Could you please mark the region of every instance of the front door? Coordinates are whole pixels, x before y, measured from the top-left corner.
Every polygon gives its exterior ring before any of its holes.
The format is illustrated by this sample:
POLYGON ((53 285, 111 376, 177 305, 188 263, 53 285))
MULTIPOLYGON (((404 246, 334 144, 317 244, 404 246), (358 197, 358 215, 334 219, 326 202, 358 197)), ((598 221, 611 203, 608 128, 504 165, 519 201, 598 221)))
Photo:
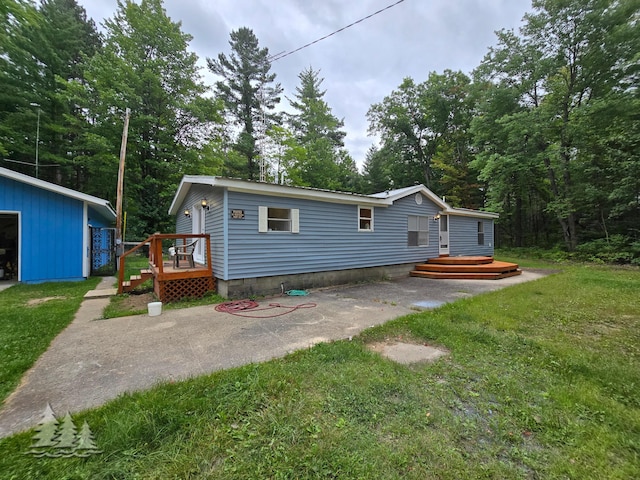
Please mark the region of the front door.
MULTIPOLYGON (((194 205, 192 209, 192 233, 197 234, 205 233, 206 223, 206 210, 199 205, 194 205)), ((194 255, 194 261, 201 264, 205 264, 205 258, 206 242, 204 238, 199 238, 195 246, 194 255)))
POLYGON ((444 256, 449 255, 449 238, 448 219, 448 215, 441 215, 439 221, 439 255, 444 256))

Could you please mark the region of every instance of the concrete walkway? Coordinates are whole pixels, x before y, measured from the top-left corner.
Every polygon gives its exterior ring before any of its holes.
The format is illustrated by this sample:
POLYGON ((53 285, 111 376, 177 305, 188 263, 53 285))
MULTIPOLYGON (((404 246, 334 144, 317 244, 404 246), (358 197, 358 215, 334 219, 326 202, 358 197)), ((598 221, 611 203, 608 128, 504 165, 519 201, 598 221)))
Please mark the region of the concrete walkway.
POLYGON ((0 280, 0 291, 7 289, 16 284, 18 282, 6 280, 0 280))
POLYGON ((76 412, 101 405, 124 393, 147 389, 161 382, 177 380, 255 362, 262 362, 318 343, 352 337, 367 328, 419 309, 434 308, 446 302, 539 278, 543 274, 524 271, 523 275, 495 281, 463 280, 434 280, 409 277, 396 281, 315 290, 305 297, 279 297, 260 301, 260 309, 275 303, 291 307, 311 303, 308 308, 288 309, 279 307, 265 311, 246 313, 258 317, 285 313, 280 316, 268 318, 246 318, 216 311, 213 305, 165 311, 159 316, 142 315, 103 320, 101 313, 110 300, 101 296, 113 285, 113 278, 105 278, 93 294, 94 298, 85 298, 72 323, 56 337, 48 349, 25 375, 20 385, 7 400, 0 411, 0 438, 36 426, 48 402, 57 413, 76 412))

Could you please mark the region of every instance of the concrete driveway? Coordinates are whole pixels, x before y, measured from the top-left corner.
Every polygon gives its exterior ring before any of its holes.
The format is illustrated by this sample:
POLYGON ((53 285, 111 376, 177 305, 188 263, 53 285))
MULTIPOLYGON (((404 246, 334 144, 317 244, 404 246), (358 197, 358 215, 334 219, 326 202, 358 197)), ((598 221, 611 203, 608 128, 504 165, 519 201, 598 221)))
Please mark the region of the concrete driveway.
MULTIPOLYGON (((101 405, 124 393, 147 389, 160 382, 176 380, 255 362, 262 362, 318 343, 352 337, 367 328, 420 309, 428 309, 465 297, 499 289, 515 284, 540 278, 544 273, 524 271, 522 275, 495 281, 469 280, 436 280, 408 277, 393 281, 313 290, 305 297, 282 297, 260 300, 260 309, 275 303, 290 307, 312 303, 305 308, 294 309, 279 307, 264 311, 243 313, 260 317, 283 314, 272 318, 247 318, 216 311, 213 305, 175 310, 166 310, 159 316, 140 315, 106 320, 100 319, 103 307, 109 302, 105 297, 84 300, 73 322, 55 338, 49 348, 23 378, 20 385, 7 400, 0 411, 0 438, 36 426, 48 402, 56 412, 76 412, 101 405)), ((113 284, 113 279, 105 279, 96 289, 110 289, 113 284)))

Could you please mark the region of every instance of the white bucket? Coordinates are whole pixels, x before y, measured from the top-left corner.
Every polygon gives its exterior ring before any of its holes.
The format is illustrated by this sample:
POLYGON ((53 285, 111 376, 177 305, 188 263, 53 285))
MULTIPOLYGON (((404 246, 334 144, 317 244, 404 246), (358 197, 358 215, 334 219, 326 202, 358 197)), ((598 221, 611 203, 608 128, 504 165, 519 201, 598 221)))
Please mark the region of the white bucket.
POLYGON ((152 303, 148 303, 148 315, 151 316, 156 316, 161 315, 162 311, 162 302, 150 302, 152 303))

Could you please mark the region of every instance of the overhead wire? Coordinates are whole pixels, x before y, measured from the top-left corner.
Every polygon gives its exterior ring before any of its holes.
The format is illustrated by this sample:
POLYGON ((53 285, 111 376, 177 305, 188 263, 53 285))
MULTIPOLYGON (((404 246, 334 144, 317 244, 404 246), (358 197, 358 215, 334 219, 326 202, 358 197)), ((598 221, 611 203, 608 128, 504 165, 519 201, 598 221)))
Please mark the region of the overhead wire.
POLYGON ((331 33, 300 47, 296 49, 291 51, 287 51, 276 54, 269 58, 269 61, 274 62, 313 45, 322 41, 353 26, 362 22, 387 10, 392 8, 405 1, 406 0, 399 0, 394 3, 387 6, 348 25, 339 29, 334 31, 331 33))

